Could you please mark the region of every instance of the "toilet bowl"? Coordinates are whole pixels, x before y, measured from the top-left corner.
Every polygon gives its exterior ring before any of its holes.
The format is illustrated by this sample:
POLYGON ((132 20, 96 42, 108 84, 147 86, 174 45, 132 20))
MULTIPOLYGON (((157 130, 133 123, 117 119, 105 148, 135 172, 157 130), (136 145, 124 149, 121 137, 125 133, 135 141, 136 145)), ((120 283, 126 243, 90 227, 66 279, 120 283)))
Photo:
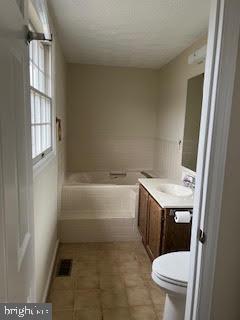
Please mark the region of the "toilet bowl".
POLYGON ((157 258, 153 261, 152 268, 152 278, 154 282, 158 285, 164 290, 166 294, 166 298, 164 310, 164 315, 163 320, 184 320, 186 298, 188 278, 189 272, 189 267, 190 251, 179 251, 181 252, 176 252, 165 254, 157 258))

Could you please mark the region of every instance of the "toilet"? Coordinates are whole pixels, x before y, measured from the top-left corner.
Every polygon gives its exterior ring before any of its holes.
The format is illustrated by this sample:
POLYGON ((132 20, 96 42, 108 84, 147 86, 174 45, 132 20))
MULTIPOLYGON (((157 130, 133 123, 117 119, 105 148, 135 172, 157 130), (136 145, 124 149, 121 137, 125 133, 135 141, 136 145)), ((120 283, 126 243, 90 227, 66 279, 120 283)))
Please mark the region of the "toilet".
POLYGON ((164 310, 164 315, 163 320, 184 320, 186 298, 189 270, 190 251, 182 251, 176 252, 169 253, 162 255, 154 260, 152 266, 152 278, 154 282, 164 290, 166 294, 166 298, 164 310))

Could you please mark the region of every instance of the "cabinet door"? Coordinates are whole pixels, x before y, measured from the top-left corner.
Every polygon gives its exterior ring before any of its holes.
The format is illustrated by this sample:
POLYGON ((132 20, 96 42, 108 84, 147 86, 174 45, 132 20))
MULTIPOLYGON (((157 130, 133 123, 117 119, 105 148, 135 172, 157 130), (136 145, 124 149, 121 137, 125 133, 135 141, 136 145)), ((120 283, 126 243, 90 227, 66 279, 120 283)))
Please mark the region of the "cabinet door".
POLYGON ((160 205, 151 197, 149 197, 149 211, 148 228, 147 239, 147 243, 146 247, 149 255, 152 260, 159 256, 161 251, 161 250, 162 228, 164 216, 164 209, 162 209, 160 205))
POLYGON ((147 231, 148 215, 148 201, 149 195, 142 185, 140 185, 139 198, 139 208, 138 225, 140 233, 141 234, 143 243, 146 244, 147 231))
POLYGON ((163 254, 176 251, 186 251, 190 250, 191 234, 191 223, 176 223, 174 219, 174 216, 170 215, 170 211, 168 210, 167 209, 164 224, 164 234, 162 242, 161 254, 163 254))

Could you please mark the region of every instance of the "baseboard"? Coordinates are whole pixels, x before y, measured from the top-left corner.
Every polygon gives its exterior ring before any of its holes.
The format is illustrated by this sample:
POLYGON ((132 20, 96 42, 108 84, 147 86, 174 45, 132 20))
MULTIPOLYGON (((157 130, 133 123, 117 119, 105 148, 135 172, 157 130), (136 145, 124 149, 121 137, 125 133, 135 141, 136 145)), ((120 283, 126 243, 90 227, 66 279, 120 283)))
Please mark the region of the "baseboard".
POLYGON ((54 250, 54 251, 50 266, 48 277, 46 282, 44 291, 42 299, 42 303, 44 303, 46 302, 49 289, 52 277, 52 275, 55 263, 57 253, 59 245, 59 240, 57 240, 56 243, 54 250))

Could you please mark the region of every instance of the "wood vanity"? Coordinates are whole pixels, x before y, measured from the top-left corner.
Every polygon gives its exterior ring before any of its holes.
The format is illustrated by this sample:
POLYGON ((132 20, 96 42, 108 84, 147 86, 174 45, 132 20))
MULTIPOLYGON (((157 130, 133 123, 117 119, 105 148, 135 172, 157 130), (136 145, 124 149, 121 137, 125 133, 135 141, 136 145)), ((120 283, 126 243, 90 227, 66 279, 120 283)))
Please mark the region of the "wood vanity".
POLYGON ((153 260, 160 255, 170 252, 177 251, 186 250, 190 250, 191 228, 191 223, 186 223, 177 224, 174 220, 174 216, 170 214, 170 208, 162 208, 159 204, 150 194, 144 187, 144 186, 140 184, 139 197, 139 207, 138 226, 140 233, 142 237, 142 241, 144 245, 151 260, 153 260))

